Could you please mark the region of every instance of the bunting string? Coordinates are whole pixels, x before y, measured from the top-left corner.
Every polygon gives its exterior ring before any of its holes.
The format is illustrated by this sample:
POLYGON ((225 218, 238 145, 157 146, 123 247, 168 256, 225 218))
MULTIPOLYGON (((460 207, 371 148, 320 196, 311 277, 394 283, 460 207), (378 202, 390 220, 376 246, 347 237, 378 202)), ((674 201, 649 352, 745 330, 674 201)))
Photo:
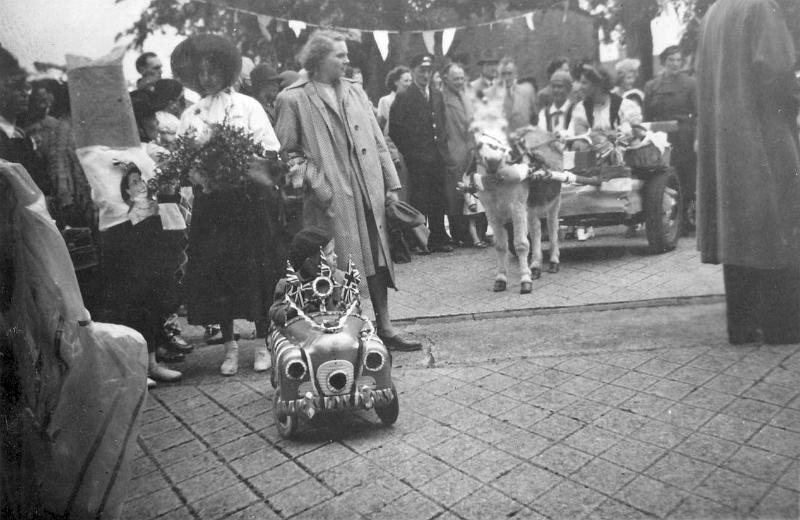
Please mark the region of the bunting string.
POLYGON ((518 19, 528 19, 532 20, 533 11, 486 22, 481 22, 468 25, 453 26, 449 26, 445 28, 433 29, 398 30, 386 29, 360 29, 307 22, 302 22, 295 19, 285 18, 269 15, 231 6, 211 0, 192 0, 196 2, 211 5, 228 10, 236 11, 254 16, 267 16, 272 22, 272 20, 294 25, 301 24, 309 28, 322 28, 347 33, 351 31, 374 32, 378 31, 390 34, 420 34, 434 32, 440 32, 449 29, 457 31, 472 28, 491 26, 497 24, 509 24, 518 19))
MULTIPOLYGON (((269 27, 273 21, 278 22, 275 28, 276 32, 282 32, 287 26, 298 38, 305 29, 318 28, 328 29, 344 33, 349 40, 362 42, 362 32, 368 32, 372 34, 381 56, 385 62, 389 54, 389 34, 420 34, 429 53, 434 54, 435 33, 442 33, 442 53, 446 56, 453 42, 457 31, 462 30, 483 27, 487 27, 492 31, 497 24, 501 27, 507 27, 517 20, 524 20, 530 32, 535 30, 534 19, 535 10, 486 22, 435 29, 394 30, 390 29, 364 29, 318 24, 293 19, 274 16, 228 5, 219 0, 193 0, 193 1, 226 10, 234 11, 234 17, 241 13, 256 17, 260 29, 267 42, 271 41, 272 37, 269 27)), ((566 24, 569 2, 565 0, 562 22, 566 24)))

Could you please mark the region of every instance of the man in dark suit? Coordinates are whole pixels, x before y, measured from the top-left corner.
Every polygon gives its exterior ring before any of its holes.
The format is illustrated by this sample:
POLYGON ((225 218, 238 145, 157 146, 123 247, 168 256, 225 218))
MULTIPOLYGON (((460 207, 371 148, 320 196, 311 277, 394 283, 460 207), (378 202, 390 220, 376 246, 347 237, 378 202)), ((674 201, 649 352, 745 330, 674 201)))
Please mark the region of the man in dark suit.
POLYGON ((444 219, 446 204, 445 190, 446 174, 446 159, 448 155, 443 95, 430 84, 432 72, 432 58, 428 55, 418 55, 412 59, 411 65, 414 82, 405 92, 398 94, 391 108, 389 134, 406 161, 409 173, 410 203, 427 216, 430 231, 429 248, 432 252, 449 252, 453 250, 450 238, 445 230, 444 219))

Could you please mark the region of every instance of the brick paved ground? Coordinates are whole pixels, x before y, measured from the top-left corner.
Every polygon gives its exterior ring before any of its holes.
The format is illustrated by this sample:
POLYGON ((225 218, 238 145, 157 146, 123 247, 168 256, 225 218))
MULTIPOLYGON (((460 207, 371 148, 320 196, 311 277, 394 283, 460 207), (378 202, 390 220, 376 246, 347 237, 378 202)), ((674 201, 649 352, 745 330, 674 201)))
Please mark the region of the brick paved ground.
MULTIPOLYGON (((303 423, 296 441, 279 439, 271 414, 271 389, 264 377, 247 370, 255 341, 242 341, 242 371, 231 379, 217 375, 221 347, 202 347, 184 365, 184 381, 177 385, 161 385, 152 392, 145 410, 124 519, 170 518, 476 518, 797 518, 799 514, 800 400, 800 347, 727 346, 724 331, 724 305, 712 298, 680 305, 599 311, 584 307, 567 312, 540 310, 528 316, 496 319, 468 315, 486 308, 486 302, 469 300, 477 294, 490 298, 491 270, 475 276, 440 271, 448 256, 474 268, 487 262, 483 252, 461 252, 418 260, 398 270, 404 298, 420 293, 428 315, 461 314, 447 320, 407 320, 404 330, 434 345, 435 368, 422 368, 422 353, 397 354, 393 371, 400 394, 401 414, 394 428, 382 428, 373 412, 325 416, 311 424, 303 423), (452 308, 423 290, 426 285, 438 291, 463 292, 468 301, 452 308)), ((641 291, 634 299, 698 295, 697 284, 720 293, 719 270, 699 266, 691 247, 654 258, 625 251, 605 262, 572 252, 564 257, 564 272, 544 277, 539 300, 563 305, 542 295, 551 283, 567 287, 571 279, 589 273, 605 287, 613 283, 608 271, 647 273, 655 265, 680 274, 681 283, 670 284, 653 271, 654 291, 641 291)), ((595 303, 624 300, 625 294, 588 291, 594 296, 570 296, 572 302, 595 303)), ((512 308, 519 295, 508 292, 489 309, 512 308)))

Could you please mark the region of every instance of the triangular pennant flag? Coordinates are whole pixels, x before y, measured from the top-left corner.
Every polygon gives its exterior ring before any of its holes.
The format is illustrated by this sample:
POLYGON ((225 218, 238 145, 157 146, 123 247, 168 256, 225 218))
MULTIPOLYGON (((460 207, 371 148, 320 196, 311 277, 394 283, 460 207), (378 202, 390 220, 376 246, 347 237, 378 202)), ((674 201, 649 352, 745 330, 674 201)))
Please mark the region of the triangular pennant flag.
POLYGON ((529 30, 533 31, 535 29, 534 25, 534 21, 533 17, 535 13, 531 12, 524 15, 525 20, 529 29, 529 30))
POLYGON ((287 23, 290 29, 292 29, 296 36, 298 39, 302 31, 306 29, 307 25, 305 22, 296 20, 289 20, 287 23))
POLYGON ((435 46, 435 31, 422 31, 422 35, 425 46, 429 54, 434 54, 435 46))
POLYGON ((448 28, 443 30, 442 35, 442 51, 443 55, 446 55, 453 41, 456 32, 456 28, 448 28))
POLYGON ((264 15, 257 15, 257 22, 262 33, 266 41, 269 42, 272 40, 272 37, 268 27, 272 20, 272 17, 264 15))
POLYGON ((378 48, 381 56, 384 61, 387 59, 389 50, 389 36, 388 31, 381 30, 377 31, 373 31, 373 37, 378 48))
POLYGON ((355 29, 351 28, 347 30, 346 35, 346 39, 360 43, 362 42, 362 31, 359 29, 355 29))

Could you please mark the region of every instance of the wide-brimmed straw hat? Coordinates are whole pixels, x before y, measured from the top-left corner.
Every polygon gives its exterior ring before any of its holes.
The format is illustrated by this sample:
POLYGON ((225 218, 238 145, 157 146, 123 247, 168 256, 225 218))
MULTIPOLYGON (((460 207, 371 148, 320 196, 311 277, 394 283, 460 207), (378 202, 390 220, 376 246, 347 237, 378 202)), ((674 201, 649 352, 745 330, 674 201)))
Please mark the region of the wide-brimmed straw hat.
POLYGON ((222 72, 225 83, 224 87, 228 87, 234 84, 240 75, 242 64, 241 54, 234 44, 228 39, 223 36, 208 34, 190 36, 176 47, 171 56, 171 68, 174 76, 185 86, 203 95, 210 94, 203 91, 198 79, 201 61, 207 60, 222 72))

